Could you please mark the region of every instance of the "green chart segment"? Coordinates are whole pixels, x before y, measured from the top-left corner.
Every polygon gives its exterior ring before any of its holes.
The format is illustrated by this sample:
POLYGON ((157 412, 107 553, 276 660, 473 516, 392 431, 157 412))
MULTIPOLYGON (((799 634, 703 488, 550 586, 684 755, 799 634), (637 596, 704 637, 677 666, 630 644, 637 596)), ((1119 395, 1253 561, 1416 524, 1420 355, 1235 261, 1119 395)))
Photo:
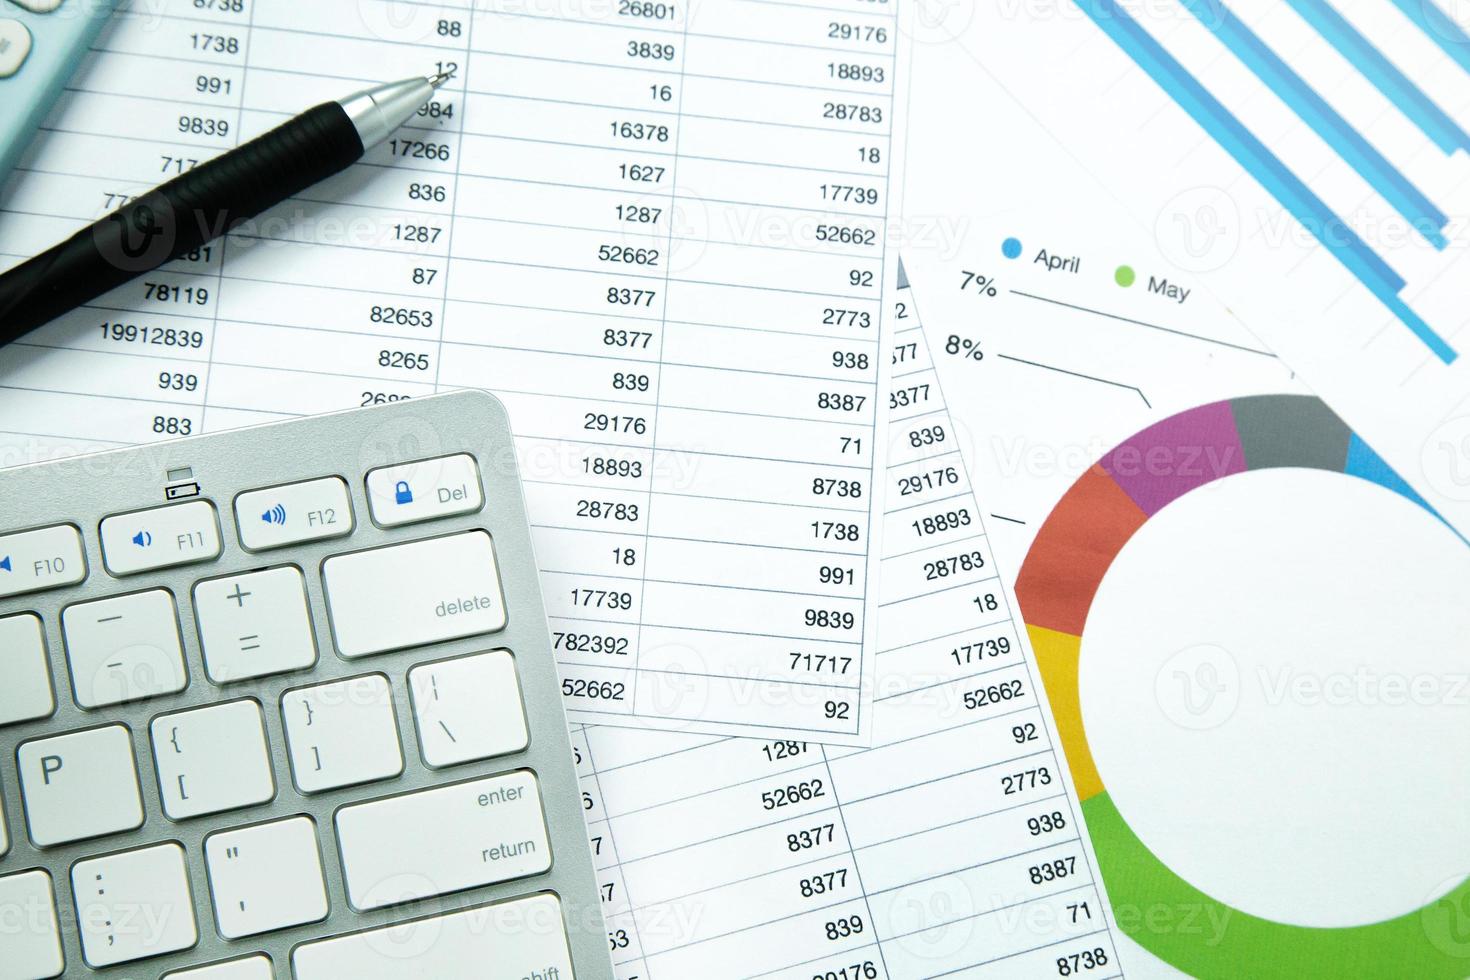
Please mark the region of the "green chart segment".
POLYGON ((1334 929, 1289 925, 1259 918, 1218 902, 1180 878, 1153 855, 1122 818, 1106 791, 1084 802, 1082 809, 1116 919, 1122 932, 1167 963, 1191 975, 1209 980, 1341 980, 1348 977, 1427 980, 1461 978, 1470 973, 1470 880, 1435 901, 1403 916, 1369 925, 1334 929))
MULTIPOLYGON (((1470 975, 1470 880, 1463 881, 1445 895, 1403 916, 1372 924, 1340 928, 1307 927, 1266 920, 1219 902, 1176 875, 1133 832, 1113 803, 1093 758, 1082 720, 1077 670, 1087 616, 1101 579, 1133 534, 1165 506, 1203 485, 1253 470, 1290 467, 1330 471, 1381 485, 1434 513, 1427 503, 1321 401, 1310 396, 1263 396, 1212 403, 1167 418, 1120 443, 1073 484, 1041 527, 1018 576, 1017 595, 1118 926, 1124 933, 1168 964, 1202 979, 1367 977, 1460 978, 1470 975)), ((1447 878, 1463 869, 1445 869, 1447 878)))

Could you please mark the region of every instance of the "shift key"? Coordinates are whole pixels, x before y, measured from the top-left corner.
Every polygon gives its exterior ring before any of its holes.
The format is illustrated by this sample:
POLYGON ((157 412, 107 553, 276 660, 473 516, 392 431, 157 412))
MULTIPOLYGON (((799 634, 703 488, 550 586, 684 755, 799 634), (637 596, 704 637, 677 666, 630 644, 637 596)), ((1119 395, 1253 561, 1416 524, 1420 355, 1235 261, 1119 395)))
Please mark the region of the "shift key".
POLYGON ((363 911, 543 873, 553 865, 536 774, 525 769, 510 773, 340 808, 335 821, 349 900, 354 908, 363 911))
POLYGON ((325 589, 336 646, 344 657, 354 658, 498 631, 506 626, 506 614, 492 539, 484 530, 468 532, 336 556, 328 559, 323 566, 325 589))

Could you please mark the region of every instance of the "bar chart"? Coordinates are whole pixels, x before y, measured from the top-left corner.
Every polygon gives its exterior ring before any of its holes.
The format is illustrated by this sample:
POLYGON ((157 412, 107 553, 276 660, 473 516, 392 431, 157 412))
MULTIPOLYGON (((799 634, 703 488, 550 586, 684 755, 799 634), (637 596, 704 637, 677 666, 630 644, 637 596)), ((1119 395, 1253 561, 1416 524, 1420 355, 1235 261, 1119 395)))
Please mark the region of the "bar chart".
MULTIPOLYGON (((1048 159, 1064 161, 1091 192, 1086 215, 1110 198, 1173 268, 1170 281, 1191 280, 1199 297, 1223 307, 1358 431, 1457 529, 1470 532, 1470 394, 1470 282, 1470 15, 1449 0, 1030 0, 985 6, 951 19, 948 41, 931 41, 914 70, 915 133, 931 113, 953 134, 955 97, 981 109, 973 152, 945 150, 910 165, 906 206, 914 215, 945 214, 953 228, 986 228, 989 217, 1004 216, 1003 236, 1026 230, 1034 215, 1015 204, 1065 198, 1048 159), (1023 169, 988 148, 1024 144, 1033 149, 1023 169)), ((911 266, 957 279, 972 257, 968 242, 946 259, 941 239, 931 258, 916 250, 911 266)), ((1148 288, 1149 278, 1112 264, 1117 290, 1148 288)), ((1030 261, 1035 233, 1021 252, 1001 254, 1003 263, 1030 261)))
MULTIPOLYGON (((1458 351, 1400 296, 1408 282, 1343 219, 1214 96, 1116 0, 1076 0, 1082 10, 1234 158, 1436 356, 1447 364, 1457 358, 1458 351)), ((1182 5, 1213 33, 1220 42, 1395 209, 1412 228, 1437 250, 1446 249, 1448 216, 1220 0, 1181 0, 1182 5)), ((1419 123, 1425 133, 1449 153, 1465 147, 1466 134, 1411 81, 1335 11, 1320 0, 1293 0, 1292 6, 1369 79, 1419 123)), ((1443 15, 1426 14, 1428 0, 1394 0, 1430 36, 1470 71, 1470 40, 1443 15)))

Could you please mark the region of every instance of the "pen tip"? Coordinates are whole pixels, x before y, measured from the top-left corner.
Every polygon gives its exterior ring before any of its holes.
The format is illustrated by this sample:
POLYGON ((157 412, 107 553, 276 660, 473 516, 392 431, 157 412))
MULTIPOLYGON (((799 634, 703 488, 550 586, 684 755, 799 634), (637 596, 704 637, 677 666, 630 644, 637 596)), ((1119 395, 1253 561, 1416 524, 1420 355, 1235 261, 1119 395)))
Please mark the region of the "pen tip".
POLYGON ((426 77, 431 86, 436 90, 455 75, 453 70, 438 72, 426 77))

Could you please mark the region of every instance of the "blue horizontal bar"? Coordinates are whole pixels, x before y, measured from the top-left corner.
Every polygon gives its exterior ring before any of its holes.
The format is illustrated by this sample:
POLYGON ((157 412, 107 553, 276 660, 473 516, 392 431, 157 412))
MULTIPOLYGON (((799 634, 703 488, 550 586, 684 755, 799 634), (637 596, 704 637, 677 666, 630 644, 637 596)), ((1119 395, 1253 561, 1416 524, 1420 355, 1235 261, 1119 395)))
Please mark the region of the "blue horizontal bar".
POLYGON ((1406 284, 1362 239, 1251 133, 1114 0, 1075 0, 1081 10, 1156 82, 1334 256, 1368 287, 1409 329, 1447 363, 1457 357, 1453 349, 1397 297, 1406 284))
POLYGON ((1375 46, 1324 0, 1284 0, 1288 5, 1361 72, 1368 80, 1445 153, 1451 154, 1458 149, 1470 150, 1470 135, 1378 50, 1375 46))
POLYGON ((1442 233, 1449 219, 1362 136, 1220 0, 1181 0, 1185 7, 1286 104, 1436 249, 1443 249, 1449 244, 1442 233))
POLYGON ((1393 0, 1394 4, 1453 60, 1470 73, 1470 37, 1447 15, 1434 4, 1433 0, 1393 0))
POLYGON ((1457 353, 1453 347, 1435 331, 1396 294, 1386 294, 1376 289, 1375 293, 1383 304, 1428 347, 1446 365, 1457 359, 1457 353))

